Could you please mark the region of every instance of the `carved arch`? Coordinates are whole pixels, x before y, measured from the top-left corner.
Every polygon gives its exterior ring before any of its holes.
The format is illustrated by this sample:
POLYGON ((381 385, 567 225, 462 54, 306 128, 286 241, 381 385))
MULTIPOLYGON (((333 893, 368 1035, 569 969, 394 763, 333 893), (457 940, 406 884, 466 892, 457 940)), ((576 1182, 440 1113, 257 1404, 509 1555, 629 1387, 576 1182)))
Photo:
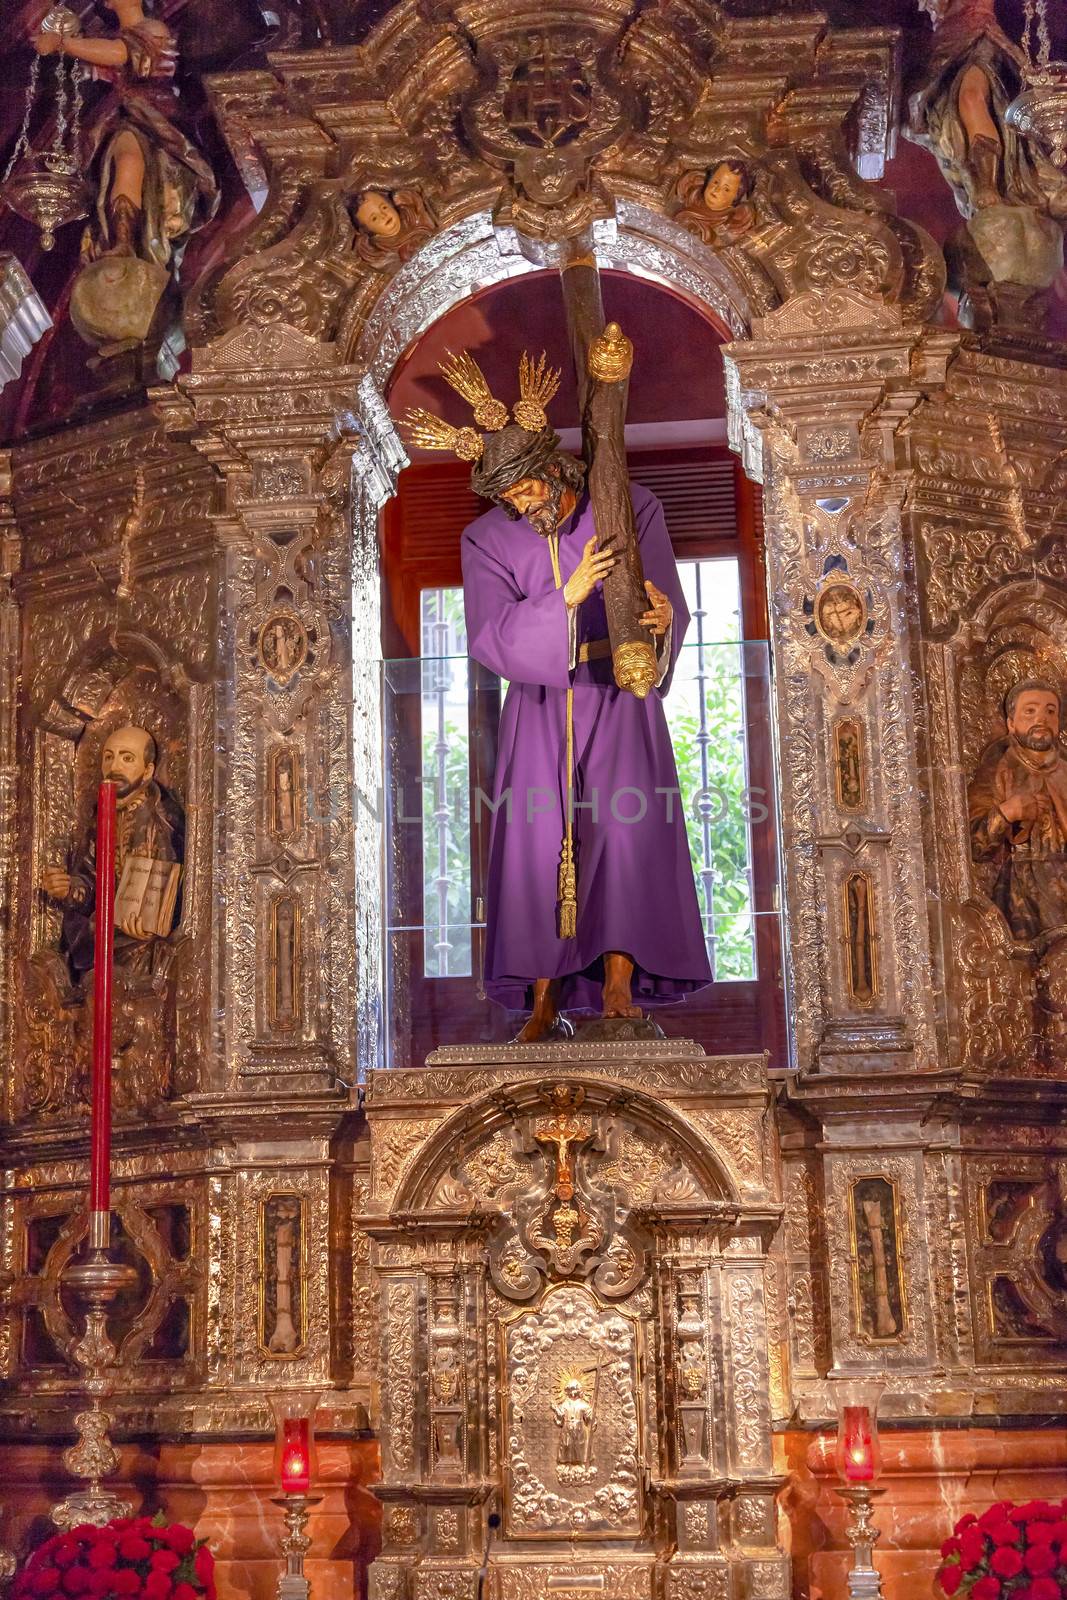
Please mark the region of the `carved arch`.
POLYGON ((622 1087, 617 1083, 559 1071, 540 1080, 513 1084, 504 1089, 493 1089, 451 1114, 429 1137, 401 1181, 390 1207, 392 1214, 425 1212, 452 1167, 499 1131, 509 1129, 518 1117, 547 1113, 553 1087, 583 1091, 582 1111, 608 1114, 625 1112, 651 1134, 667 1141, 691 1169, 703 1190, 703 1198, 737 1208, 741 1203, 739 1187, 728 1159, 706 1136, 684 1120, 672 1107, 638 1090, 622 1087))

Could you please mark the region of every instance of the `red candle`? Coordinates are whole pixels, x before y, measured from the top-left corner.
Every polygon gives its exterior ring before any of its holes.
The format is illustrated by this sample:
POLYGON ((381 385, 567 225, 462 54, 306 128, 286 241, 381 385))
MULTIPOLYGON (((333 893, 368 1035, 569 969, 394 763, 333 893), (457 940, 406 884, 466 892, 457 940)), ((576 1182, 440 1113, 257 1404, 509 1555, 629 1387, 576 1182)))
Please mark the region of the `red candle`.
MULTIPOLYGON (((116 788, 112 782, 105 780, 99 785, 97 816, 93 1042, 91 1096, 90 1177, 90 1211, 100 1216, 110 1214, 112 999, 113 938, 114 932, 116 788)), ((106 1239, 96 1241, 106 1246, 106 1239)))
POLYGON ((310 1487, 310 1434, 308 1417, 284 1419, 283 1426, 281 1465, 281 1482, 284 1493, 306 1493, 310 1487))
POLYGON ((843 1423, 844 1447, 842 1464, 846 1479, 851 1482, 869 1482, 874 1476, 874 1447, 869 1407, 856 1405, 843 1407, 843 1423))

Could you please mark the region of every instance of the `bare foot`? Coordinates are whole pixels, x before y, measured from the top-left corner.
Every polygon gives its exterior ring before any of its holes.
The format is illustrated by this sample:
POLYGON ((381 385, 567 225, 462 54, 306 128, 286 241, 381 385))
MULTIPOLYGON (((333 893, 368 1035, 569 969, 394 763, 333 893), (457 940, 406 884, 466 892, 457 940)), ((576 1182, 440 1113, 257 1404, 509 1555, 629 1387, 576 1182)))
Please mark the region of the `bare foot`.
POLYGON ((556 1023, 558 1015, 554 986, 551 980, 544 979, 534 981, 533 1009, 530 1016, 516 1037, 514 1043, 538 1043, 549 1035, 556 1023))
POLYGON ((602 1015, 606 1018, 640 1018, 643 1014, 640 1007, 633 1004, 629 986, 615 990, 605 985, 603 992, 602 1007, 602 1015))
POLYGON ((622 952, 607 952, 604 957, 605 969, 605 980, 602 992, 602 1015, 606 1018, 638 1018, 642 1016, 641 1008, 632 1004, 632 980, 634 965, 632 958, 622 952))

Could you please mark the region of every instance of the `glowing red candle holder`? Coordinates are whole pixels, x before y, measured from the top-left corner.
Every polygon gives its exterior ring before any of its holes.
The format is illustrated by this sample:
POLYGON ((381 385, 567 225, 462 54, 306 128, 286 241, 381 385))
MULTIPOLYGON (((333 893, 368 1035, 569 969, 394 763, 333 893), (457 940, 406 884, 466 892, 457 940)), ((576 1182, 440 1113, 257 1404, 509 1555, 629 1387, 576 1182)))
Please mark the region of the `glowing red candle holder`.
POLYGON ((276 1423, 276 1443, 275 1454, 276 1476, 285 1496, 308 1495, 316 1475, 317 1465, 314 1432, 314 1416, 321 1396, 317 1393, 302 1393, 298 1392, 271 1397, 276 1423))
POLYGON ((845 1483, 853 1485, 870 1484, 880 1475, 881 1461, 877 1422, 877 1408, 884 1385, 882 1381, 858 1380, 843 1384, 839 1394, 839 1410, 837 1440, 835 1457, 838 1474, 845 1483))
POLYGON ((875 1474, 874 1445, 870 1412, 866 1406, 850 1406, 843 1409, 843 1445, 841 1471, 846 1480, 852 1482, 867 1482, 873 1480, 875 1474))
POLYGON ((310 1426, 307 1418, 287 1419, 283 1425, 280 1476, 282 1489, 287 1494, 308 1492, 311 1483, 310 1426))

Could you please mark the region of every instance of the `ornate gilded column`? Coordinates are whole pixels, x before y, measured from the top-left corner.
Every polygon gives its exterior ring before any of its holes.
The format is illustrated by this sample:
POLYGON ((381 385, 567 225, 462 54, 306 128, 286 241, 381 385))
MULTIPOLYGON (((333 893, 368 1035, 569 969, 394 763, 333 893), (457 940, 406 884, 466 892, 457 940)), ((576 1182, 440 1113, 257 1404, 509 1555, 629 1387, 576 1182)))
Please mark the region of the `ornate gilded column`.
POLYGON ((924 392, 941 384, 956 337, 905 323, 896 307, 841 288, 830 293, 801 292, 777 311, 756 320, 751 341, 726 347, 733 435, 750 473, 765 483, 768 575, 776 672, 791 1003, 801 1073, 927 1069, 936 1062, 939 1017, 932 988, 912 675, 914 640, 900 513, 909 478, 896 457, 895 433, 924 392))

